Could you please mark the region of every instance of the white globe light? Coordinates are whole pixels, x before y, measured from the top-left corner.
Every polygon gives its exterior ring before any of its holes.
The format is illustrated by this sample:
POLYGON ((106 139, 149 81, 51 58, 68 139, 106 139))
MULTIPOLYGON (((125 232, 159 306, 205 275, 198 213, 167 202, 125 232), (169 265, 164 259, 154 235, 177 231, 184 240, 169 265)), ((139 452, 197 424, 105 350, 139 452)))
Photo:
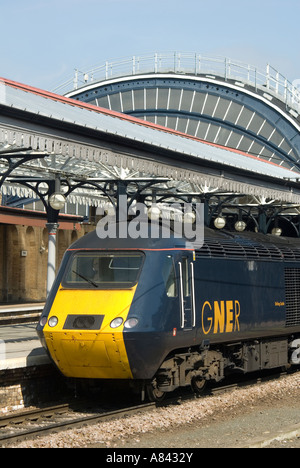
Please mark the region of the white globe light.
POLYGON ((196 215, 192 212, 188 212, 184 214, 184 223, 194 224, 192 223, 194 223, 196 219, 196 215))
POLYGON ((235 230, 239 232, 243 232, 246 228, 246 223, 244 221, 240 220, 241 221, 237 221, 234 226, 235 226, 235 230))
POLYGON ((64 207, 66 203, 66 199, 64 195, 60 193, 53 193, 49 198, 49 203, 52 209, 56 210, 60 210, 64 207))
POLYGON ((278 227, 274 227, 271 232, 273 236, 274 235, 279 236, 282 234, 282 229, 278 227))
POLYGON ((225 218, 221 217, 217 217, 214 221, 214 225, 217 229, 221 229, 225 227, 226 223, 226 222, 225 218))
POLYGON ((147 214, 148 214, 149 219, 155 221, 159 220, 160 216, 161 213, 159 208, 156 206, 151 206, 148 210, 147 214))

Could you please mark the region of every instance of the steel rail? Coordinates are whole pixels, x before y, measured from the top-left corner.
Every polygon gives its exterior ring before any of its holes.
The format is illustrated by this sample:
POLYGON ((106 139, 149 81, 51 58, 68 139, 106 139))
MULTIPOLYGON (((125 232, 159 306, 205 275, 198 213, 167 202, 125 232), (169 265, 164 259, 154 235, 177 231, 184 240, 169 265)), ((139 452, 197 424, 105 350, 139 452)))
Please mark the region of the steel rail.
MULTIPOLYGON (((138 413, 155 409, 159 407, 168 406, 181 403, 192 399, 223 394, 233 391, 239 388, 249 387, 277 379, 299 371, 279 372, 278 371, 268 375, 255 378, 252 376, 245 381, 230 382, 226 385, 221 386, 217 385, 200 395, 197 395, 189 393, 173 396, 160 403, 140 403, 134 406, 125 407, 107 411, 103 408, 103 413, 92 414, 85 416, 74 417, 74 411, 71 407, 72 404, 62 404, 42 409, 35 409, 16 414, 8 415, 0 418, 0 428, 15 424, 25 423, 29 421, 37 421, 43 418, 47 418, 53 415, 60 415, 71 412, 74 419, 68 419, 50 424, 45 427, 36 427, 25 430, 21 428, 19 432, 11 434, 0 434, 0 447, 5 447, 17 442, 63 431, 68 429, 81 428, 87 425, 91 425, 129 416, 138 413)), ((82 410, 87 411, 78 402, 76 405, 78 411, 82 410)))
POLYGON ((39 319, 44 307, 44 303, 34 305, 28 305, 4 306, 0 306, 0 326, 5 325, 14 324, 18 324, 32 322, 37 322, 39 319))
MULTIPOLYGON (((81 416, 72 420, 59 421, 42 428, 40 427, 24 430, 11 434, 0 435, 0 447, 4 447, 14 442, 18 442, 36 437, 59 432, 69 429, 79 428, 88 425, 96 424, 100 422, 104 422, 123 417, 151 409, 156 407, 156 403, 147 403, 129 407, 123 408, 98 414, 86 416, 81 416)), ((23 422, 33 421, 54 415, 60 415, 66 413, 70 410, 70 404, 63 404, 39 410, 39 409, 0 418, 0 427, 7 426, 13 424, 19 424, 23 422)))

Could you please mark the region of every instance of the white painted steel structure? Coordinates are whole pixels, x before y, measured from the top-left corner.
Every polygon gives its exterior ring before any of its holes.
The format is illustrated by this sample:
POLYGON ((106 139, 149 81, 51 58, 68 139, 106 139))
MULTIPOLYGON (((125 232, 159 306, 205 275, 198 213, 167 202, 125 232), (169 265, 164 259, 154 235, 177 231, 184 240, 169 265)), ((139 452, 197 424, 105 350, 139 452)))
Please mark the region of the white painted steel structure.
MULTIPOLYGON (((227 59, 204 57, 198 54, 175 54, 155 54, 151 56, 134 57, 110 63, 81 74, 76 71, 75 89, 68 90, 66 96, 94 105, 129 115, 182 132, 211 143, 239 150, 243 152, 291 169, 300 171, 300 89, 296 86, 297 80, 292 84, 278 72, 268 65, 266 69, 260 72, 257 68, 227 59)), ((73 88, 70 80, 68 86, 73 88)))
POLYGON ((166 73, 200 75, 210 75, 222 77, 227 80, 232 79, 250 84, 256 89, 262 89, 275 96, 280 99, 300 114, 300 90, 277 70, 276 70, 269 63, 264 71, 249 64, 222 57, 208 57, 202 54, 197 53, 179 52, 168 52, 166 53, 158 53, 129 57, 112 61, 107 61, 103 64, 84 71, 75 70, 73 79, 67 80, 53 91, 72 96, 71 87, 75 90, 87 85, 93 86, 96 82, 107 80, 118 77, 150 73, 166 73))
MULTIPOLYGON (((14 171, 13 176, 49 178, 61 177, 85 180, 92 178, 120 179, 134 176, 167 177, 186 186, 186 192, 214 190, 234 192, 273 198, 295 203, 300 202, 298 191, 282 183, 283 179, 298 179, 299 173, 290 170, 241 153, 206 143, 195 138, 129 117, 18 84, 3 79, 0 83, 0 154, 18 150, 19 154, 40 155, 41 159, 30 160, 14 171), (243 177, 232 176, 238 170, 243 177), (266 182, 260 182, 263 176, 266 182)), ((78 203, 98 205, 103 197, 93 189, 79 189, 70 196, 78 203)), ((30 189, 5 181, 4 191, 22 196, 32 196, 30 189)), ((0 161, 0 169, 2 173, 8 165, 3 157, 0 161)))

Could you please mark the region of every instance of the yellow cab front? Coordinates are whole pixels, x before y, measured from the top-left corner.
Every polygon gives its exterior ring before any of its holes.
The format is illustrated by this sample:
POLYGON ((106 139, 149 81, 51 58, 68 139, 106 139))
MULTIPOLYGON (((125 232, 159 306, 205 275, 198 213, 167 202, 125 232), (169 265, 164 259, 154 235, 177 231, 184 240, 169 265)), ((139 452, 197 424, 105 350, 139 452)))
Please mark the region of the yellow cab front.
POLYGON ((135 293, 139 276, 144 259, 143 252, 113 251, 114 252, 81 250, 73 253, 67 265, 65 273, 58 289, 45 325, 43 331, 47 347, 52 359, 63 374, 68 377, 81 378, 122 379, 133 379, 125 347, 123 336, 123 330, 135 293))

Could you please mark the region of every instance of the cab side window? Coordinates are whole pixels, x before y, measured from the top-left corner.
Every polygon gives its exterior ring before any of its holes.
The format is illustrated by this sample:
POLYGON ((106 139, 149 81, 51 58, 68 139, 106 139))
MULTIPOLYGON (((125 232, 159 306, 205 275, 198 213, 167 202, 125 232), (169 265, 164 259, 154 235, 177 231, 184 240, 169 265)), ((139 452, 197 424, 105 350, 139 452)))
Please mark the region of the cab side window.
POLYGON ((166 290, 166 293, 168 297, 176 297, 177 295, 176 277, 175 272, 175 268, 172 256, 167 256, 164 263, 162 270, 162 274, 166 290))

